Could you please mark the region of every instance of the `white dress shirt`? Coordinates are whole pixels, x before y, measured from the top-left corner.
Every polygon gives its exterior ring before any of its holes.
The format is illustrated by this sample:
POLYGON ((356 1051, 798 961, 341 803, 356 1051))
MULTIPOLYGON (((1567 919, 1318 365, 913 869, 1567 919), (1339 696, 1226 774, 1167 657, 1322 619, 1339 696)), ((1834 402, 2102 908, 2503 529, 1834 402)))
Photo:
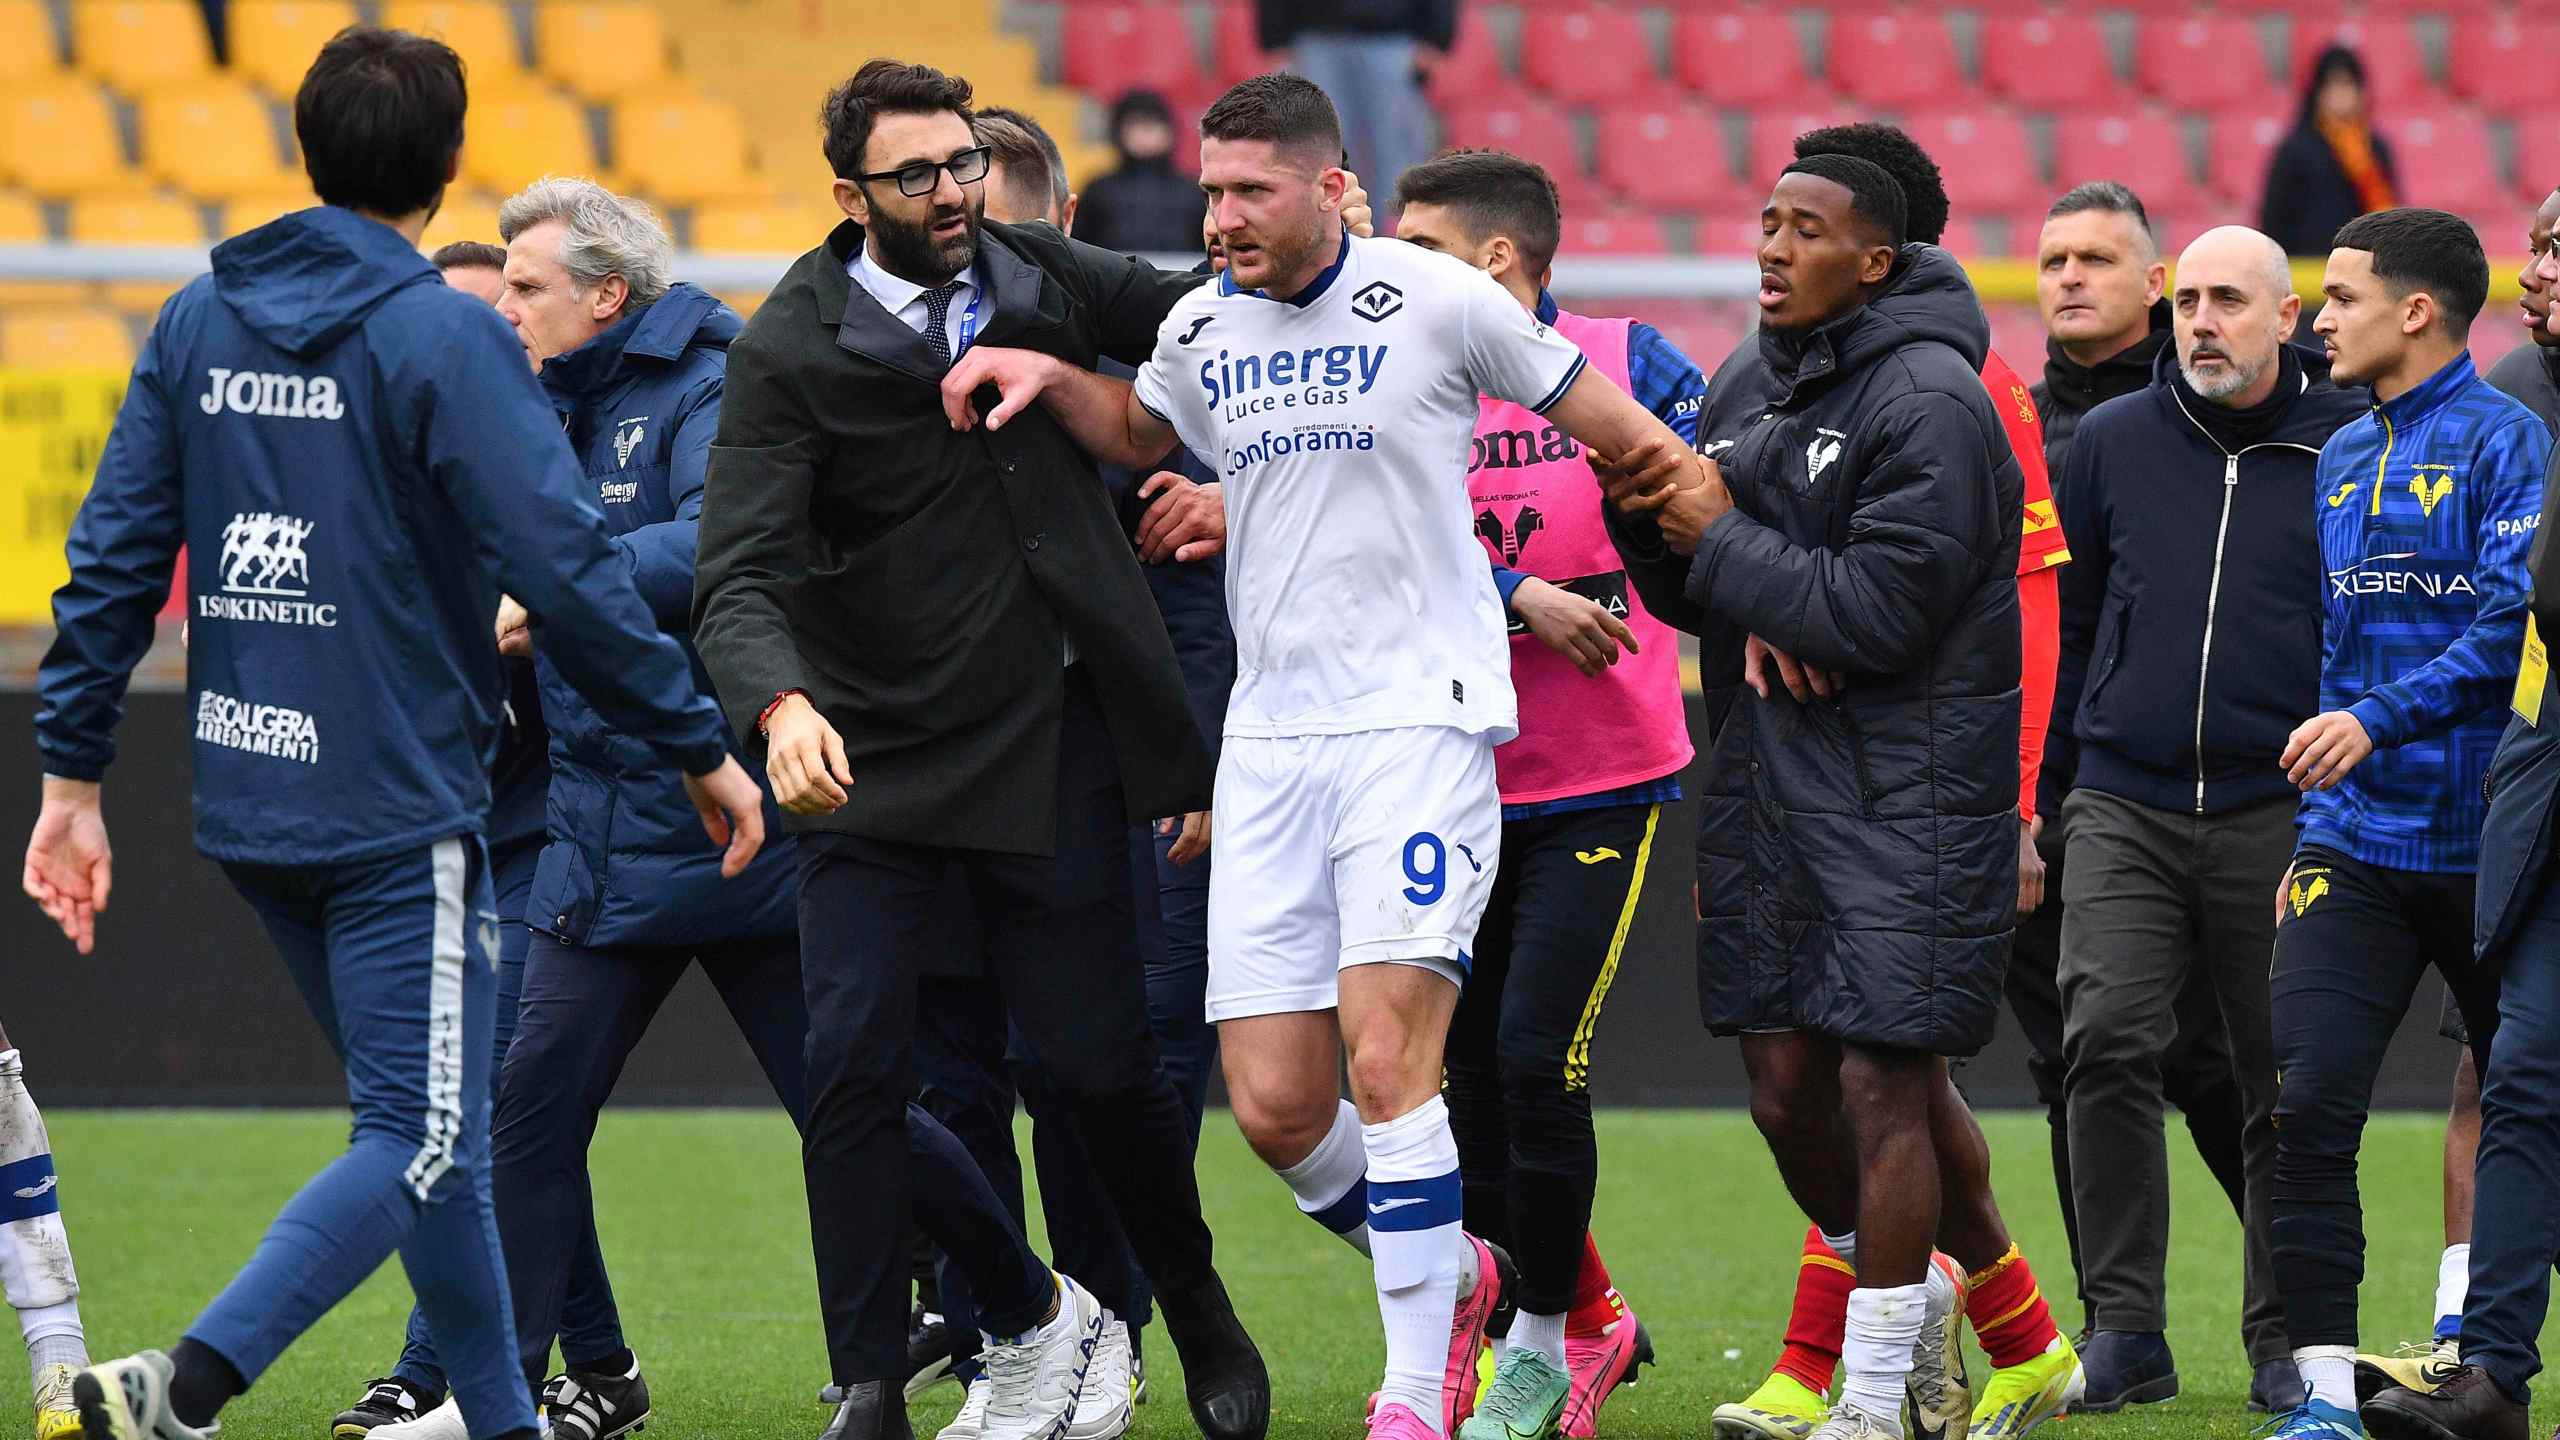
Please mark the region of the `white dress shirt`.
MULTIPOLYGON (((909 329, 922 336, 929 317, 925 286, 892 274, 871 259, 867 245, 847 263, 847 275, 909 329)), ((945 319, 947 346, 955 360, 964 349, 963 338, 969 309, 981 296, 973 265, 952 278, 956 288, 945 319)))

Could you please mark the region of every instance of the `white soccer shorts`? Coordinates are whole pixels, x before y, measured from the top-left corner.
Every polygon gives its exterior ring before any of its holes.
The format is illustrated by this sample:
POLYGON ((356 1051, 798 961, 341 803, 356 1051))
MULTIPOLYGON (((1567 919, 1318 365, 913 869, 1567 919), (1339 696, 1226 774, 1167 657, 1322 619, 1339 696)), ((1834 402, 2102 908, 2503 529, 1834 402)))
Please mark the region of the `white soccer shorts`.
POLYGON ((1463 984, 1475 933, 1495 880, 1502 818, 1489 737, 1439 725, 1341 734, 1225 739, 1216 782, 1208 924, 1207 1018, 1212 1022, 1264 1014, 1322 1011, 1337 1007, 1340 969, 1368 963, 1415 964, 1463 984))

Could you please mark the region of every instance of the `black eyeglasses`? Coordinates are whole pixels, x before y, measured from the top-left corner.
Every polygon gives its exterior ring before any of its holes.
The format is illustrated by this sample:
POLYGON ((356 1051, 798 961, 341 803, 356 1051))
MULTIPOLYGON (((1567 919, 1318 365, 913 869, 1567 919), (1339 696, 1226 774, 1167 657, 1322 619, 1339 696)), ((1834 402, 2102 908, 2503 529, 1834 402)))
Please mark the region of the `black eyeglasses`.
POLYGON ((902 194, 909 197, 921 197, 932 193, 938 186, 940 173, 947 170, 955 183, 965 185, 983 180, 990 169, 992 147, 981 146, 959 152, 943 162, 919 161, 896 170, 857 175, 850 178, 858 182, 894 180, 902 194))

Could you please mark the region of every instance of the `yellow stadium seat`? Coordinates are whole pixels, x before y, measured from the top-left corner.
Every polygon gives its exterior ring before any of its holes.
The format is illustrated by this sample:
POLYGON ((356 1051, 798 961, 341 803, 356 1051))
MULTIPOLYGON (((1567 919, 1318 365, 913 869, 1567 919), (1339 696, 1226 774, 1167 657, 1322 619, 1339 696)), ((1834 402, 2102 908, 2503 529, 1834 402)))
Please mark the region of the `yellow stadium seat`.
POLYGON ((187 282, 175 279, 110 282, 100 287, 104 303, 121 314, 148 322, 154 320, 167 301, 187 282))
POLYGON ((290 189, 297 173, 287 167, 269 101, 241 82, 227 77, 147 94, 138 105, 140 145, 145 168, 160 179, 210 201, 290 189))
POLYGON ((716 298, 728 305, 743 318, 751 318, 770 292, 725 290, 714 292, 716 298))
POLYGON ((50 238, 42 209, 35 197, 15 192, 0 191, 0 243, 41 243, 50 238))
POLYGON ((97 303, 93 288, 85 282, 49 280, 0 281, 0 313, 15 308, 81 307, 97 303))
POLYGON ((113 113, 102 91, 93 83, 75 78, 8 87, 0 92, 0 180, 12 180, 43 197, 54 198, 81 193, 111 193, 147 187, 147 180, 126 164, 113 113))
POLYGON ((289 97, 298 90, 302 78, 324 42, 358 20, 353 0, 231 0, 228 18, 231 68, 278 96, 289 97))
POLYGON ((0 0, 0 80, 12 81, 52 75, 60 66, 52 23, 41 0, 0 0))
POLYGON ((844 217, 831 203, 819 204, 744 200, 700 204, 692 208, 691 248, 699 251, 782 254, 800 254, 818 244, 844 217))
POLYGON ((624 94, 663 88, 669 77, 668 42, 664 18, 656 5, 615 0, 591 0, 587 3, 553 0, 538 6, 535 13, 535 62, 540 73, 582 98, 599 102, 624 94))
POLYGON ((69 205, 68 238, 76 242, 115 245, 200 245, 205 243, 202 209, 197 203, 164 195, 83 196, 69 205))
POLYGON ((421 249, 430 253, 448 243, 465 239, 495 244, 501 243, 497 223, 497 202, 484 195, 448 195, 445 205, 428 225, 421 242, 421 249))
POLYGON ((134 97, 159 86, 193 80, 209 74, 215 68, 202 8, 195 0, 81 0, 70 6, 72 58, 79 69, 134 97))
POLYGON ((549 91, 526 90, 492 97, 474 97, 470 110, 461 172, 470 183, 510 194, 546 174, 593 175, 597 169, 592 134, 582 106, 549 91))
POLYGON ((317 205, 319 200, 306 190, 281 190, 276 192, 242 196, 230 200, 221 206, 217 233, 224 239, 254 229, 286 214, 317 205))
POLYGON ((522 87, 524 71, 514 23, 505 7, 493 0, 391 0, 383 6, 382 21, 386 26, 431 35, 451 46, 464 61, 467 85, 474 96, 522 87))
POLYGON ((125 319, 112 311, 91 306, 54 306, 13 309, 0 313, 0 364, 29 368, 123 368, 131 366, 134 352, 131 330, 125 319))
POLYGON ((611 126, 617 175, 621 184, 670 205, 761 194, 767 188, 751 167, 743 120, 735 108, 722 102, 696 98, 632 97, 619 102, 613 109, 611 126))

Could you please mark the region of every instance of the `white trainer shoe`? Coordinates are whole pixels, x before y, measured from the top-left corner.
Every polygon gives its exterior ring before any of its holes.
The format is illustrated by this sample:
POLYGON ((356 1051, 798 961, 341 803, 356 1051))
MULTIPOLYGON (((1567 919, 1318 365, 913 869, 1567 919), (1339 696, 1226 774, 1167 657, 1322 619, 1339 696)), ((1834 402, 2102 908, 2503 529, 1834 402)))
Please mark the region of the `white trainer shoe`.
POLYGON ((966 1386, 964 1403, 953 1420, 937 1433, 936 1440, 981 1440, 991 1387, 983 1375, 966 1386))
POLYGON ((1071 1420, 1064 1433, 1067 1440, 1118 1440, 1129 1428, 1133 1419, 1135 1387, 1131 1370, 1132 1350, 1128 1325, 1106 1312, 1107 1321, 1087 1372, 1071 1420))
POLYGON ((1064 1275, 1056 1276, 1060 1303, 1056 1317, 1027 1335, 1005 1339, 987 1336, 982 1356, 989 1393, 979 1440, 1061 1440, 1075 1417, 1077 1403, 1108 1316, 1092 1294, 1064 1275))
POLYGON ((374 1428, 368 1434, 365 1440, 470 1440, 470 1434, 456 1398, 448 1397, 442 1404, 412 1419, 374 1428))

